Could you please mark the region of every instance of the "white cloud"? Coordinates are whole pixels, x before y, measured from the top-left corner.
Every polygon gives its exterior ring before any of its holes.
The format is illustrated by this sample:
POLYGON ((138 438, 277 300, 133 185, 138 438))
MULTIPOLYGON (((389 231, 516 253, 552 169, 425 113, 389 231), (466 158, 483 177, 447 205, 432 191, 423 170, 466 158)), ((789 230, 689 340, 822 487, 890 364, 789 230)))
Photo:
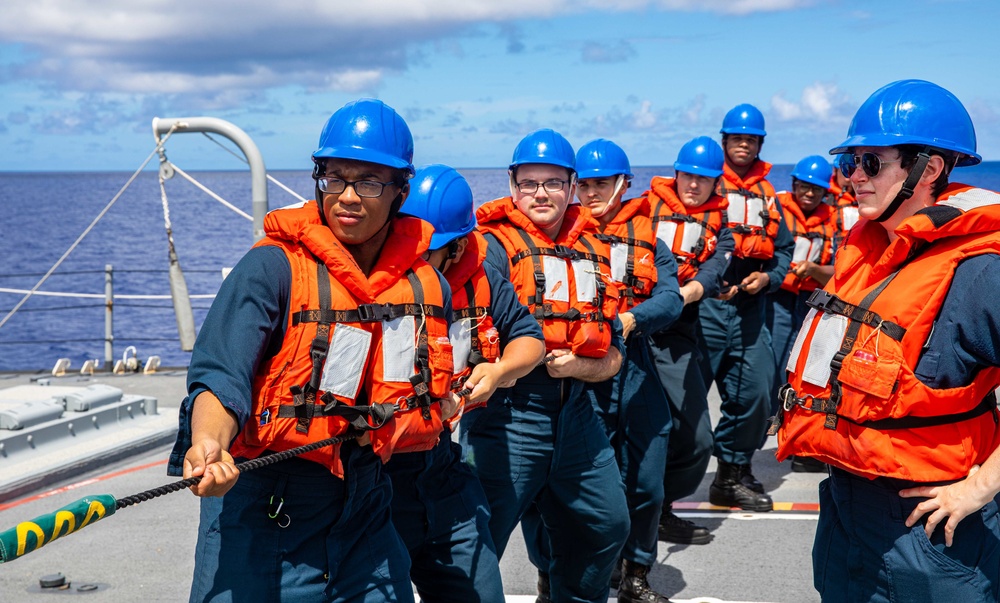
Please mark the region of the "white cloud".
POLYGON ((777 120, 783 122, 790 122, 804 120, 814 120, 822 122, 841 120, 846 116, 850 115, 851 108, 850 100, 835 84, 820 82, 815 82, 803 88, 799 102, 785 98, 785 92, 776 93, 771 99, 771 107, 777 120))
MULTIPOLYGON (((206 96, 284 84, 356 92, 373 91, 387 74, 405 70, 419 44, 449 38, 486 23, 498 26, 497 33, 507 39, 509 53, 523 49, 517 22, 590 11, 607 12, 673 10, 739 13, 790 9, 816 0, 506 0, 368 0, 363 3, 345 0, 240 0, 143 0, 44 0, 6 3, 0 21, 0 43, 19 48, 20 61, 6 66, 6 77, 38 82, 56 89, 87 92, 186 93, 196 90, 206 96)), ((589 48, 591 60, 625 60, 634 52, 626 42, 589 48)))

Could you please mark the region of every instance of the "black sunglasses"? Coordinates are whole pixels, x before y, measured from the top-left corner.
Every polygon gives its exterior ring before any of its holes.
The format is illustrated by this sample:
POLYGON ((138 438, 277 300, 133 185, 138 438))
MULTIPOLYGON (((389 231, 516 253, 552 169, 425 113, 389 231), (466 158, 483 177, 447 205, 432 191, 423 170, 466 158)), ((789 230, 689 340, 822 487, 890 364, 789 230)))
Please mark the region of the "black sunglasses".
POLYGON ((881 159, 877 154, 871 152, 865 152, 860 156, 844 154, 841 158, 839 166, 842 174, 847 178, 851 178, 860 163, 863 172, 870 178, 874 178, 880 171, 883 164, 894 163, 898 163, 902 159, 890 160, 881 159))

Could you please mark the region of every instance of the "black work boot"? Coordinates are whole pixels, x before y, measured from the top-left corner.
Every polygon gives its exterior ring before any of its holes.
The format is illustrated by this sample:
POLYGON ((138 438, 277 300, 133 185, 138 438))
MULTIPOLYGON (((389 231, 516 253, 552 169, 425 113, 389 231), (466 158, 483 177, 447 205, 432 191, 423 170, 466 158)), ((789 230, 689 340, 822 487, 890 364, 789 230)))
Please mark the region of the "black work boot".
POLYGON ((622 580, 618 590, 618 603, 670 603, 668 598, 652 589, 648 582, 647 577, 650 567, 634 563, 623 559, 622 564, 622 580))
POLYGON ((549 575, 540 571, 539 570, 538 574, 536 603, 552 603, 551 598, 551 592, 550 588, 549 575))
POLYGON ((792 456, 791 471, 794 472, 821 473, 828 473, 828 466, 823 462, 811 457, 792 456))
POLYGON ((715 478, 709 489, 709 499, 710 503, 717 506, 736 507, 746 511, 759 512, 773 511, 773 503, 771 497, 765 493, 756 492, 743 483, 742 478, 747 466, 724 462, 720 460, 715 478))
POLYGON ((761 494, 765 494, 765 490, 763 484, 756 479, 752 472, 752 467, 749 463, 745 465, 740 465, 741 471, 740 482, 755 492, 761 494))
POLYGON ((658 528, 659 539, 668 542, 682 544, 701 545, 709 543, 713 538, 709 530, 690 521, 683 519, 672 513, 672 508, 668 505, 663 508, 658 528))

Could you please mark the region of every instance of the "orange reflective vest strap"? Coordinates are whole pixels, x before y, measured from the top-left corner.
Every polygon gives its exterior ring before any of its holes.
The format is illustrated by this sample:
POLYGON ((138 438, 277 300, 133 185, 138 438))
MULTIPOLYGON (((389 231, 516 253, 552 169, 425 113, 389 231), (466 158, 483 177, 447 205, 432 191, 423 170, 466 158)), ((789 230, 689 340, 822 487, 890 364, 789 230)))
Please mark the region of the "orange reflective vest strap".
POLYGON ((728 200, 715 194, 697 208, 687 208, 677 195, 675 178, 653 177, 650 189, 645 194, 651 209, 652 225, 656 237, 670 247, 678 265, 678 281, 682 286, 697 275, 700 265, 714 253, 718 243, 718 236, 724 224, 728 200))
POLYGON ((1000 383, 1000 367, 985 367, 967 386, 938 390, 925 385, 913 374, 952 282, 956 266, 967 258, 982 254, 1000 254, 1000 194, 961 185, 951 185, 934 206, 921 210, 896 228, 897 239, 890 245, 881 226, 868 222, 858 227, 837 259, 836 273, 827 290, 812 293, 811 306, 788 361, 789 383, 781 391, 782 404, 776 419, 779 460, 791 455, 810 456, 859 475, 892 477, 923 482, 947 481, 964 478, 973 464, 981 464, 1000 444, 995 389, 1000 383))
MULTIPOLYGON (((795 244, 790 268, 794 269, 800 262, 809 261, 822 266, 832 265, 833 259, 833 241, 835 232, 833 222, 833 208, 825 204, 818 205, 809 216, 805 216, 792 194, 784 191, 777 194, 778 200, 782 207, 786 225, 794 238, 795 244)), ((790 269, 780 288, 793 293, 806 292, 821 288, 820 283, 811 277, 801 278, 797 276, 790 269)))
POLYGON ((775 190, 766 177, 772 166, 768 163, 758 160, 742 179, 725 163, 716 193, 730 201, 727 213, 727 224, 732 232, 735 243, 735 257, 768 260, 774 255, 774 242, 779 229, 780 217, 775 190))
MULTIPOLYGON (((280 451, 343 434, 353 422, 358 427, 383 425, 371 433, 373 450, 385 460, 395 451, 415 444, 427 450, 435 444, 441 428, 439 404, 427 404, 448 394, 453 360, 443 305, 444 290, 436 272, 420 258, 430 240, 431 228, 412 218, 397 218, 370 277, 366 277, 320 219, 315 202, 300 206, 275 210, 264 220, 267 237, 257 244, 281 247, 289 261, 292 275, 289 318, 279 352, 263 361, 254 380, 253 415, 232 444, 232 454, 252 459, 267 450, 280 451), (370 412, 367 403, 376 411, 376 420, 364 421, 370 412), (397 408, 393 418, 386 417, 385 408, 397 408)), ((307 453, 303 457, 327 465, 336 475, 342 475, 338 449, 331 447, 307 453)))
POLYGON ((609 247, 592 235, 598 225, 582 207, 574 205, 568 206, 558 237, 554 242, 516 208, 509 197, 482 205, 477 212, 480 230, 493 236, 503 245, 509 259, 510 277, 521 303, 525 305, 542 327, 547 351, 567 348, 579 356, 603 358, 610 346, 612 335, 611 323, 617 315, 619 293, 610 276, 609 247))
POLYGON ((650 297, 657 280, 657 273, 655 263, 655 246, 656 240, 649 215, 648 204, 644 198, 627 200, 616 215, 601 233, 595 234, 596 238, 609 246, 611 278, 619 288, 619 312, 628 311, 650 297))

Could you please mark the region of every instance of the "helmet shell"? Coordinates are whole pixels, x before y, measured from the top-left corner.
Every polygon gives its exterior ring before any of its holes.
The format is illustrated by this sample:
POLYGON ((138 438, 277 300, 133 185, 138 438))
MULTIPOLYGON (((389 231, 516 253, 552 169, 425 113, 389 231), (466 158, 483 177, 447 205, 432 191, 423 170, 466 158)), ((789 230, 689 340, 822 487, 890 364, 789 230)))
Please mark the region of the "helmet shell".
POLYGON ((814 155, 802 159, 795 166, 790 175, 796 179, 822 188, 828 191, 830 190, 831 176, 832 170, 831 165, 824 156, 814 155))
POLYGON ((969 166, 979 164, 983 158, 976 152, 976 137, 972 120, 962 103, 949 91, 928 81, 911 79, 893 82, 877 90, 861 105, 851 122, 846 140, 830 150, 831 154, 845 153, 858 146, 881 147, 914 144, 956 153, 960 156, 957 166, 969 166))
POLYGON ((673 165, 675 172, 683 172, 715 178, 723 175, 724 153, 719 143, 707 136, 700 136, 684 144, 679 151, 677 159, 673 165))
POLYGON ((424 220, 432 224, 435 231, 431 238, 430 250, 440 249, 456 238, 466 235, 475 228, 476 223, 472 190, 466 179, 453 168, 438 163, 419 168, 411 182, 410 193, 401 208, 401 212, 424 220))
POLYGON ((412 164, 413 150, 413 138, 405 121, 390 107, 377 99, 362 99, 349 103, 335 112, 328 120, 320 136, 318 149, 312 155, 314 159, 346 159, 363 161, 405 170, 412 176, 415 170, 412 164))
POLYGON ((580 179, 597 178, 604 178, 621 175, 631 180, 633 176, 628 158, 623 149, 614 142, 604 139, 596 139, 585 144, 578 150, 575 160, 575 168, 580 179))
POLYGON ((509 169, 513 169, 520 165, 531 164, 545 164, 559 166, 575 172, 575 155, 572 147, 568 141, 560 134, 551 129, 541 129, 533 132, 524 137, 515 148, 509 169))
POLYGON ((745 134, 761 136, 766 136, 764 117, 760 111, 754 106, 750 104, 740 104, 729 111, 724 118, 722 127, 720 131, 723 134, 745 134))

